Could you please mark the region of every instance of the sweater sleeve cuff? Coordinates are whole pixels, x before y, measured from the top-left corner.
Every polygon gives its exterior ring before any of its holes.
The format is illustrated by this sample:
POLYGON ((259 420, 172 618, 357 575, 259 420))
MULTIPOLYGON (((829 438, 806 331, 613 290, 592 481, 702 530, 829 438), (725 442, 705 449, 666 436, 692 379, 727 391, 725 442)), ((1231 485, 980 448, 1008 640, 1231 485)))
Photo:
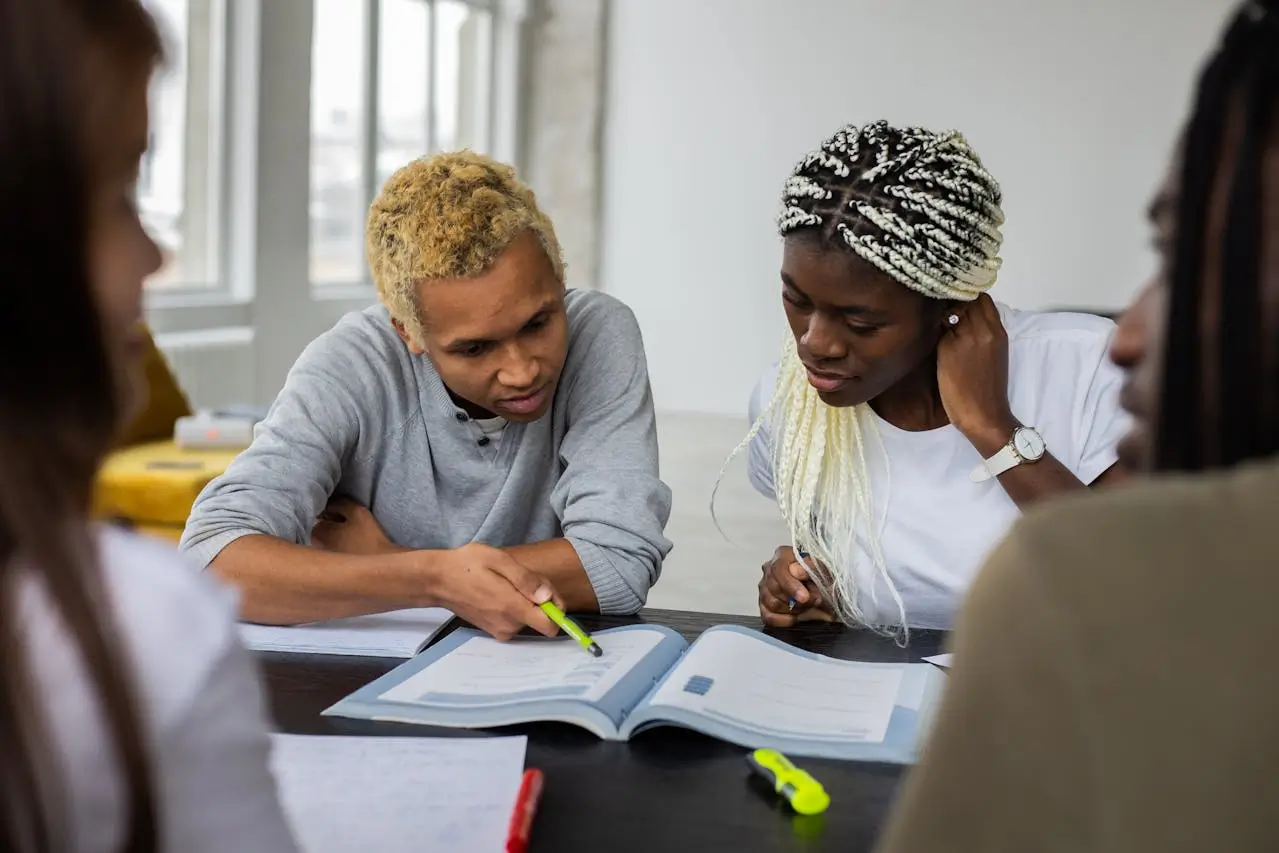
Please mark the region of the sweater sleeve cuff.
POLYGON ((179 549, 202 569, 207 569, 209 565, 221 552, 227 546, 237 539, 260 532, 253 530, 241 529, 221 532, 195 543, 183 542, 179 549))
MULTIPOLYGON (((624 576, 613 564, 606 549, 592 543, 578 539, 567 538, 576 551, 594 591, 601 614, 629 615, 638 612, 645 603, 646 595, 639 595, 624 576)), ((647 590, 647 576, 640 581, 647 590)))

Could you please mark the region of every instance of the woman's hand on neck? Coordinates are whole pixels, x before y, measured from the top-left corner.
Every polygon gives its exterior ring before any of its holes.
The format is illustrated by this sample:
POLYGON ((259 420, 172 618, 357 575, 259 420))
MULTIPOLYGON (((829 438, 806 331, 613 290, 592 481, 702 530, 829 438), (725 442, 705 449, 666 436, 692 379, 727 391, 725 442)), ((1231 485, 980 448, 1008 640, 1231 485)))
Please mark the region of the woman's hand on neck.
POLYGON ((989 295, 983 294, 974 301, 952 307, 951 312, 959 320, 943 333, 937 349, 937 379, 941 400, 950 420, 984 456, 989 456, 1009 441, 1017 424, 1009 403, 1008 392, 1009 341, 997 307, 989 295))

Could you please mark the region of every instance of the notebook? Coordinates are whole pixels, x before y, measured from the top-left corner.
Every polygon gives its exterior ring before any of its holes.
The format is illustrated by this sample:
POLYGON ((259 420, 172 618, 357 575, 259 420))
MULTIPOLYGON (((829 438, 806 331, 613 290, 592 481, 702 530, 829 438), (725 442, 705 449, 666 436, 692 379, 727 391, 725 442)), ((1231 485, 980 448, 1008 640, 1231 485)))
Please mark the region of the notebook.
POLYGON ((454 853, 494 853, 503 849, 510 816, 524 769, 526 738, 401 738, 274 735, 271 761, 282 805, 300 847, 308 853, 350 853, 356 851, 407 853, 436 850, 454 853))
POLYGON ((735 626, 718 626, 706 631, 691 645, 675 632, 662 626, 634 625, 595 633, 604 655, 594 659, 570 639, 521 637, 504 644, 471 629, 458 630, 427 651, 345 698, 323 713, 332 716, 452 727, 483 728, 542 721, 559 721, 578 725, 607 740, 626 740, 651 726, 678 725, 749 748, 774 748, 791 755, 912 764, 945 676, 928 664, 891 664, 842 661, 799 650, 758 632, 735 626))
POLYGON ((285 627, 242 623, 239 627, 242 641, 250 650, 396 658, 409 658, 421 651, 440 633, 452 618, 452 612, 441 608, 419 608, 285 627))

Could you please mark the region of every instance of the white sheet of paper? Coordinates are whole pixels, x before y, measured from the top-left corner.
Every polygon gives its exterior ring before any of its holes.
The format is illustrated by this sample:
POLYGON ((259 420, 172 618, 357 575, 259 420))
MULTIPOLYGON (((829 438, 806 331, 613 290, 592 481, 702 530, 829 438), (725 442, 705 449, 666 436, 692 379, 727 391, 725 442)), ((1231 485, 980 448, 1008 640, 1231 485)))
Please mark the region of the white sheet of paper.
POLYGON ((610 635, 600 640, 603 655, 595 659, 567 636, 552 639, 519 637, 503 644, 489 637, 473 637, 418 673, 386 691, 379 697, 390 702, 429 703, 432 693, 500 700, 518 693, 537 692, 540 698, 571 696, 589 701, 600 699, 637 663, 660 642, 664 635, 657 630, 635 630, 610 635))
POLYGON ((900 668, 871 666, 835 660, 810 660, 734 632, 717 632, 704 635, 673 671, 653 698, 652 705, 671 705, 738 722, 752 728, 796 736, 838 736, 861 742, 883 742, 904 674, 900 668))
POLYGON ((950 652, 933 656, 924 657, 923 662, 931 663, 944 668, 950 668, 953 656, 950 652))
POLYGON ((240 624, 241 641, 251 650, 400 658, 411 658, 444 627, 454 614, 443 608, 418 608, 289 627, 240 624))
POLYGON ((527 738, 405 738, 289 735, 277 734, 273 736, 272 764, 284 808, 301 848, 308 853, 348 853, 371 850, 380 853, 420 853, 429 849, 455 853, 500 853, 504 848, 510 817, 523 772, 527 738))

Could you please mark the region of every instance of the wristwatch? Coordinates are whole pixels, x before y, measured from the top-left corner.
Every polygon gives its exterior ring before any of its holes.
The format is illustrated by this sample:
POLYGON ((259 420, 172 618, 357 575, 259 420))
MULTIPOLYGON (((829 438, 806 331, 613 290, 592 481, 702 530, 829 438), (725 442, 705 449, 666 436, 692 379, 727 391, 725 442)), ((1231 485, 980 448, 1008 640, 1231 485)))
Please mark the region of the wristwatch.
POLYGON ((970 479, 976 484, 995 477, 1021 464, 1032 464, 1041 460, 1046 451, 1046 444, 1040 433, 1032 427, 1018 427, 1014 431, 1009 443, 995 454, 985 460, 971 472, 970 479))

